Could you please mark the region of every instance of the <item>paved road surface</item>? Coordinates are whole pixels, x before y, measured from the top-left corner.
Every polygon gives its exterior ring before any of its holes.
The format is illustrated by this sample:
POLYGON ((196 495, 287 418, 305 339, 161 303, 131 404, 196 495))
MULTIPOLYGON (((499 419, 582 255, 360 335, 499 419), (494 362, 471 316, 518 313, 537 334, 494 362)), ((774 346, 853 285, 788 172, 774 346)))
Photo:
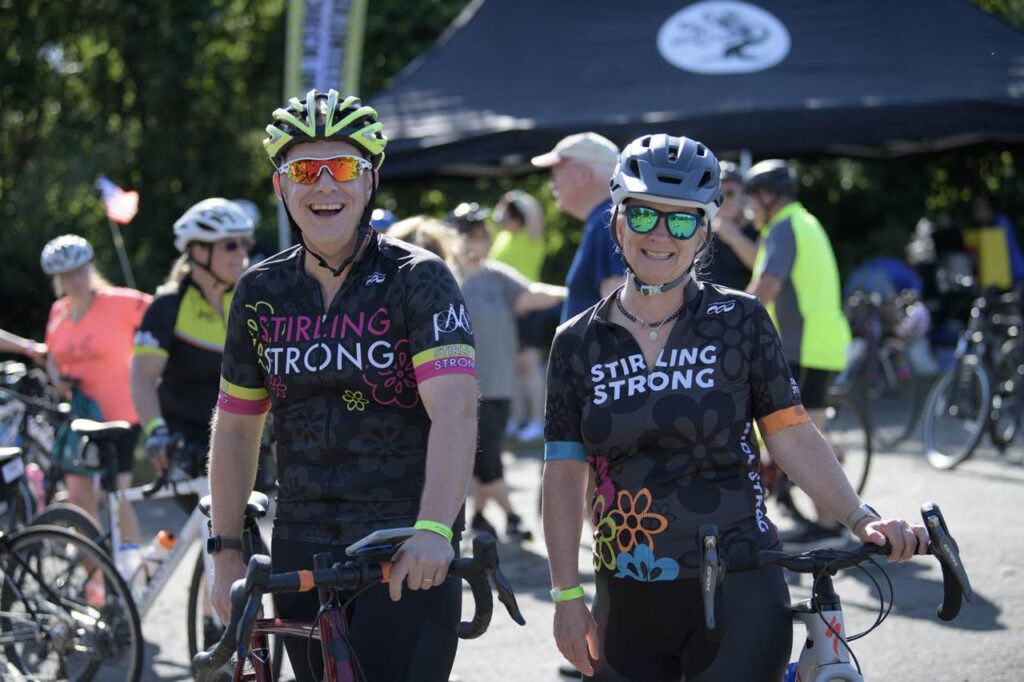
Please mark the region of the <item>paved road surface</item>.
MULTIPOLYGON (((864 497, 882 512, 917 518, 919 505, 926 500, 939 503, 958 541, 977 596, 954 624, 943 624, 935 618, 935 608, 941 597, 941 572, 933 560, 921 560, 889 570, 896 588, 896 605, 881 629, 853 645, 868 680, 900 680, 908 682, 1018 681, 1024 678, 1024 562, 1024 528, 1018 521, 1024 494, 1024 448, 1019 443, 1010 449, 1011 464, 986 447, 954 472, 938 472, 927 465, 917 451, 920 444, 912 444, 899 451, 877 456, 864 497)), ((514 584, 528 625, 521 629, 496 611, 491 630, 479 640, 462 643, 454 669, 461 682, 557 682, 560 657, 550 636, 553 609, 547 597, 548 575, 543 542, 536 541, 520 546, 503 545, 501 556, 504 569, 514 584)), ((184 629, 188 572, 192 563, 187 559, 144 623, 148 669, 146 681, 189 679, 184 629)), ((845 607, 848 629, 858 631, 873 623, 876 602, 865 579, 852 574, 835 581, 845 607)), ((505 454, 515 502, 521 510, 535 510, 540 467, 538 452, 518 457, 505 454)), ((173 523, 177 509, 140 510, 148 533, 173 523)), ((792 584, 793 598, 806 596, 808 584, 792 584)), ((587 568, 589 559, 587 550, 581 551, 581 566, 587 568)), ((794 648, 802 645, 802 633, 796 632, 794 648)))

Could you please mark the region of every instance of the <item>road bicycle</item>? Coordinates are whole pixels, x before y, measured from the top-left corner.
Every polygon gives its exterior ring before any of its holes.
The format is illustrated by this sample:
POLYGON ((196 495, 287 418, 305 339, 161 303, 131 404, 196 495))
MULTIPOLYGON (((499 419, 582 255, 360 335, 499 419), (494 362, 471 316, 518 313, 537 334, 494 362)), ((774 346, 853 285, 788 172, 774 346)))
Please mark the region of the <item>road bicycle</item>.
POLYGON ((143 645, 139 616, 127 585, 109 558, 96 544, 64 528, 41 526, 28 528, 13 534, 0 534, 0 679, 34 681, 66 680, 70 682, 137 682, 141 677, 143 645))
MULTIPOLYGON (((872 457, 872 433, 868 419, 862 408, 856 402, 841 391, 830 389, 827 399, 825 430, 823 434, 843 468, 847 478, 858 494, 862 493, 866 485, 872 457)), ((789 479, 785 472, 770 458, 770 453, 762 446, 762 460, 758 471, 770 499, 774 499, 784 512, 803 523, 814 523, 817 519, 816 507, 812 499, 789 479)))
MULTIPOLYGON (((855 333, 848 355, 847 368, 836 377, 835 385, 863 409, 872 427, 872 441, 883 449, 891 449, 910 436, 917 422, 925 397, 921 378, 916 376, 908 354, 908 339, 900 338, 896 332, 900 330, 899 318, 902 312, 920 304, 916 302, 916 292, 905 292, 893 300, 887 300, 877 292, 870 293, 857 291, 846 300, 845 311, 855 333)), ((923 334, 927 329, 927 315, 924 315, 924 329, 913 328, 913 332, 923 334)))
MULTIPOLYGON (((57 504, 47 507, 32 523, 69 527, 78 531, 104 549, 116 564, 121 551, 120 502, 133 503, 171 498, 200 499, 176 534, 177 541, 167 556, 155 566, 144 560, 129 580, 139 613, 145 618, 159 595, 168 584, 175 570, 198 540, 201 546, 190 577, 187 613, 187 635, 190 657, 196 654, 212 630, 218 634, 222 624, 207 603, 213 572, 212 558, 205 552, 205 541, 209 536, 209 485, 206 476, 189 477, 188 470, 196 470, 196 461, 205 461, 205 453, 191 451, 180 438, 170 451, 171 467, 149 485, 123 489, 116 489, 117 453, 114 444, 122 432, 131 427, 125 422, 97 422, 78 418, 71 423, 71 430, 83 436, 82 459, 96 467, 100 477, 100 484, 107 496, 105 523, 103 528, 89 515, 72 504, 57 504)), ((253 491, 246 505, 242 537, 244 557, 267 553, 267 545, 260 532, 257 521, 268 513, 269 499, 262 493, 253 491)), ((274 638, 275 651, 280 652, 284 646, 281 638, 274 638)), ((273 608, 268 600, 267 609, 273 608)))
MULTIPOLYGON (((209 651, 199 653, 192 661, 201 681, 225 669, 232 670, 234 682, 267 680, 269 671, 267 635, 296 635, 323 642, 322 652, 326 682, 355 682, 366 678, 359 671, 358 654, 351 646, 341 593, 357 593, 366 587, 389 580, 392 556, 403 542, 417 532, 412 527, 374 532, 346 549, 344 562, 335 562, 330 552, 314 556, 313 569, 273 574, 269 556, 254 556, 249 560, 246 577, 232 584, 230 621, 221 640, 209 651), (306 591, 319 589, 321 608, 313 622, 258 618, 262 595, 306 591)), ((490 625, 493 603, 491 585, 513 620, 521 626, 525 624, 510 583, 500 570, 495 539, 487 533, 480 533, 473 538, 473 556, 453 560, 448 573, 468 582, 475 602, 473 619, 461 623, 457 629, 460 638, 471 639, 481 636, 490 625)))
MULTIPOLYGON (((891 553, 891 546, 864 545, 854 550, 819 549, 793 554, 776 551, 760 551, 754 565, 726 565, 721 556, 717 527, 709 524, 700 529, 698 540, 703 553, 699 570, 706 632, 709 641, 720 641, 726 625, 717 619, 716 610, 721 601, 727 573, 748 571, 770 566, 780 566, 788 570, 813 575, 812 594, 810 599, 790 605, 793 619, 802 623, 806 631, 806 640, 798 660, 790 664, 784 682, 863 682, 860 664, 849 643, 868 634, 883 622, 891 609, 894 595, 891 580, 872 557, 891 553), (831 578, 843 569, 859 568, 871 579, 880 598, 879 613, 873 625, 863 633, 850 636, 845 627, 840 599, 831 578), (885 604, 886 596, 876 578, 862 566, 863 562, 872 562, 888 583, 889 603, 885 604)), ((921 515, 929 536, 928 550, 940 563, 943 579, 943 598, 937 610, 938 618, 951 622, 959 613, 964 599, 971 601, 973 592, 956 544, 937 505, 929 503, 922 506, 921 515)))
POLYGON ((971 456, 986 433, 1001 452, 1015 438, 1024 406, 1024 341, 1021 337, 1022 313, 1019 294, 988 290, 974 300, 967 326, 960 336, 955 352, 953 366, 939 378, 929 394, 924 408, 923 439, 927 461, 937 469, 951 469, 971 456))

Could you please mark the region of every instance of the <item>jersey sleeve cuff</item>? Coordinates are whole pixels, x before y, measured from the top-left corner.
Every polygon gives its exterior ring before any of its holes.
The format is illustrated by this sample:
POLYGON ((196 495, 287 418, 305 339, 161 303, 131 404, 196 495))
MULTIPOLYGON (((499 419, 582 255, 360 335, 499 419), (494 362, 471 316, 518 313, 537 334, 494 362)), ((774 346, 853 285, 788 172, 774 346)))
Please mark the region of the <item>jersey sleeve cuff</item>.
POLYGON ((582 463, 586 463, 586 456, 583 444, 579 442, 567 441, 549 441, 544 444, 544 461, 569 460, 578 461, 582 463))
POLYGON ((468 374, 476 377, 475 356, 475 349, 467 344, 450 344, 425 350, 415 354, 412 359, 413 367, 417 382, 421 384, 427 380, 434 377, 452 374, 468 374))
POLYGON ((757 420, 759 430, 762 436, 766 437, 778 432, 786 428, 809 422, 811 421, 803 405, 797 405, 778 410, 768 415, 757 420))
POLYGON ((132 355, 133 357, 140 356, 156 356, 165 358, 169 357, 169 352, 160 346, 142 345, 133 345, 132 355))
POLYGON ((230 413, 242 415, 260 415, 266 413, 270 408, 270 401, 269 394, 265 388, 247 388, 235 385, 222 378, 220 384, 220 392, 218 396, 218 405, 220 409, 230 413))

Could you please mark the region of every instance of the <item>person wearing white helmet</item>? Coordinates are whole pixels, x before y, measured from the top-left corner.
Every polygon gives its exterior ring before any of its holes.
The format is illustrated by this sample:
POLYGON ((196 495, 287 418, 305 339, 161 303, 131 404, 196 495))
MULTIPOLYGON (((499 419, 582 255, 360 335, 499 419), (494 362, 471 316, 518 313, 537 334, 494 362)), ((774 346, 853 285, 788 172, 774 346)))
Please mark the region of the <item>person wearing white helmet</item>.
MULTIPOLYGON (((68 233, 53 239, 43 247, 40 261, 43 272, 51 277, 57 299, 50 310, 45 339, 48 349, 47 370, 55 387, 63 394, 71 397, 72 412, 76 416, 105 420, 124 420, 135 426, 117 442, 119 472, 117 484, 121 488, 131 486, 134 448, 138 440, 138 418, 129 394, 129 371, 132 339, 151 297, 136 290, 111 286, 95 267, 93 248, 85 238, 68 233)), ((63 464, 69 501, 96 517, 97 501, 94 480, 99 471, 82 468, 72 462, 63 464)), ((121 505, 122 540, 127 543, 139 542, 138 524, 130 503, 121 505)))
POLYGON ((187 210, 174 224, 174 246, 181 254, 148 310, 135 337, 131 377, 132 395, 147 437, 146 450, 160 471, 167 466, 167 448, 173 436, 183 436, 189 449, 198 461, 189 463, 200 472, 209 443, 209 421, 215 405, 225 333, 225 320, 235 284, 247 265, 248 253, 252 246, 253 220, 242 207, 224 198, 210 198, 199 202, 187 210))
POLYGON ((861 542, 892 543, 894 560, 905 560, 927 548, 925 528, 895 519, 884 522, 857 497, 826 442, 806 415, 776 330, 764 306, 752 295, 696 279, 693 267, 706 248, 722 194, 719 164, 710 149, 695 140, 662 134, 639 137, 623 150, 609 185, 614 206, 611 227, 627 268, 626 282, 606 298, 560 326, 553 343, 548 373, 543 486, 543 519, 555 605, 554 634, 560 653, 589 679, 710 682, 781 679, 790 655, 792 630, 788 590, 780 567, 727 575, 719 617, 725 626, 721 642, 710 642, 706 635, 698 576, 701 554, 697 533, 705 523, 718 526, 721 557, 731 566, 753 565, 758 551, 780 547, 778 532, 766 513, 758 470, 759 446, 752 433, 755 420, 775 459, 815 499, 846 524, 861 542), (592 512, 596 599, 588 609, 579 577, 580 509, 591 471, 594 477, 592 512))

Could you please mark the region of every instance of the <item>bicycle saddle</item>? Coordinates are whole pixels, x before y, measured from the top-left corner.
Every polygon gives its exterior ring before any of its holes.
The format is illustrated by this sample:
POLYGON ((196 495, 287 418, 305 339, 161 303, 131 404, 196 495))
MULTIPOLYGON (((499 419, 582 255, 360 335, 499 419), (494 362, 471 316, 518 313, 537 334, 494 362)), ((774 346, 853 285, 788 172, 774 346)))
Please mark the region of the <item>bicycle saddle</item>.
MULTIPOLYGON (((246 518, 263 518, 267 514, 269 502, 268 496, 258 491, 252 491, 246 505, 245 514, 246 518)), ((204 495, 199 502, 199 508, 202 514, 208 518, 210 517, 210 510, 212 499, 212 495, 204 495)))
POLYGON ((120 436, 131 428, 131 424, 125 421, 102 422, 81 418, 71 421, 71 430, 76 433, 87 436, 92 440, 96 441, 115 438, 120 436))

